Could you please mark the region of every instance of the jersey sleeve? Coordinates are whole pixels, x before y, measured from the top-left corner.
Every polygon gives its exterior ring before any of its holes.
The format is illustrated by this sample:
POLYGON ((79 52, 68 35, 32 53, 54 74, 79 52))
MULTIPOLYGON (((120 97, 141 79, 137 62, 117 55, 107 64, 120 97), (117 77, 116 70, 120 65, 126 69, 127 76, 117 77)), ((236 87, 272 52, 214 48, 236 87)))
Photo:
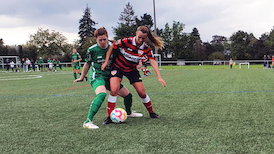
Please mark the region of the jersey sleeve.
POLYGON ((87 62, 90 66, 91 64, 93 59, 92 58, 92 50, 88 49, 86 53, 86 55, 85 62, 87 62))
POLYGON ((132 42, 132 38, 124 38, 119 40, 113 44, 114 49, 118 49, 119 47, 124 48, 128 46, 125 44, 128 44, 132 42))
POLYGON ((147 44, 145 48, 144 51, 145 49, 144 53, 146 53, 146 58, 149 59, 154 59, 153 51, 151 49, 147 44))

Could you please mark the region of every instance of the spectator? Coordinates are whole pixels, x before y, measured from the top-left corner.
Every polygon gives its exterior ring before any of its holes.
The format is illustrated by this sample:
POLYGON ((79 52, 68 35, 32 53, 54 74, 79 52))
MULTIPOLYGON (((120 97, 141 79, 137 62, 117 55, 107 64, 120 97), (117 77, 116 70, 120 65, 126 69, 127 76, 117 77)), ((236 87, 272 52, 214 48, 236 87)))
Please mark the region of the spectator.
POLYGON ((233 63, 232 57, 231 59, 230 57, 229 66, 230 64, 230 69, 232 69, 233 63))
POLYGON ((31 60, 31 65, 34 72, 35 72, 35 62, 32 58, 31 60))
POLYGON ((264 60, 264 68, 268 67, 267 66, 267 56, 265 54, 263 58, 264 60))
POLYGON ((268 68, 271 68, 269 61, 271 61, 271 58, 269 54, 268 57, 268 68))
POLYGON ((22 66, 20 59, 17 59, 16 66, 16 72, 21 72, 21 64, 22 66))
POLYGON ((60 69, 62 72, 62 66, 60 60, 57 59, 57 67, 58 65, 60 69))
POLYGON ((43 57, 40 57, 37 63, 38 64, 38 68, 39 70, 37 71, 45 71, 43 70, 41 69, 45 67, 43 67, 44 61, 42 58, 43 57))
POLYGON ((14 64, 13 59, 10 63, 10 67, 14 73, 14 68, 15 62, 14 64))
POLYGON ((7 67, 6 71, 9 72, 10 64, 10 62, 8 58, 7 58, 5 62, 6 64, 6 69, 7 67))
POLYGON ((24 58, 22 58, 23 70, 23 72, 26 72, 26 62, 24 58))
POLYGON ((30 71, 30 68, 31 62, 28 57, 27 59, 26 57, 26 72, 30 71))

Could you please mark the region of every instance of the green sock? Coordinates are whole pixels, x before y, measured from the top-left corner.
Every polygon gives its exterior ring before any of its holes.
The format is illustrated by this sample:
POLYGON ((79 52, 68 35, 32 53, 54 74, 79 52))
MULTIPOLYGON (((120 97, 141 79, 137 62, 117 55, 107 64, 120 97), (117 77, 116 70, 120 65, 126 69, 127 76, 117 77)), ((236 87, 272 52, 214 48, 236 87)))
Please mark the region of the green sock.
POLYGON ((77 79, 76 73, 74 73, 74 78, 77 79))
POLYGON ((106 93, 99 93, 96 97, 91 104, 89 112, 87 118, 86 122, 89 122, 89 120, 92 121, 94 116, 97 112, 102 104, 106 96, 106 93))
POLYGON ((132 94, 130 93, 125 97, 124 98, 124 103, 127 114, 130 115, 131 114, 132 100, 132 94))

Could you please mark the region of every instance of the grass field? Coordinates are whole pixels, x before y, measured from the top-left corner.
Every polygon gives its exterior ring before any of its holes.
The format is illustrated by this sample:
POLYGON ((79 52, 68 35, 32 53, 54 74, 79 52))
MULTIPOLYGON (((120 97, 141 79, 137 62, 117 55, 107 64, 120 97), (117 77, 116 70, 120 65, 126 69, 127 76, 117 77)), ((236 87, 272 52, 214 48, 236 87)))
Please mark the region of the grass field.
MULTIPOLYGON (((124 154, 134 153, 143 154, 149 154, 206 153, 210 154, 217 153, 239 154, 244 153, 274 153, 274 73, 272 69, 194 69, 179 69, 164 67, 161 73, 167 84, 166 89, 160 85, 154 72, 152 76, 144 77, 143 80, 146 90, 152 101, 154 111, 160 115, 162 119, 151 119, 132 86, 124 79, 123 83, 133 94, 133 109, 144 114, 143 118, 128 118, 125 124, 111 124, 103 127, 102 123, 107 116, 106 109, 106 99, 95 118, 93 122, 101 128, 97 130, 90 130, 82 128, 83 122, 86 118, 90 104, 95 96, 92 89, 87 82, 73 83, 73 73, 68 71, 64 72, 10 73, 0 73, 0 131, 0 153, 61 153, 124 154)), ((123 107, 122 99, 118 97, 117 107, 123 107)))

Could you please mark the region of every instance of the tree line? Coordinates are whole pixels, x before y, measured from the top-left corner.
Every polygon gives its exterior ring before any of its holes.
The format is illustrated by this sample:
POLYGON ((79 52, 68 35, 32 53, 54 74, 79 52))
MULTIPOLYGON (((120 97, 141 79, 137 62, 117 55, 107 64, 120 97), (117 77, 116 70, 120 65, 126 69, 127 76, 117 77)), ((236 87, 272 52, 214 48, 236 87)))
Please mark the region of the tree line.
MULTIPOLYGON (((178 59, 193 60, 212 60, 217 59, 228 60, 229 58, 238 59, 262 59, 263 55, 274 55, 274 29, 271 29, 270 32, 266 32, 257 38, 251 33, 240 30, 234 33, 228 38, 224 36, 214 35, 210 42, 202 42, 198 28, 194 27, 191 32, 185 32, 185 24, 178 21, 174 21, 170 26, 167 22, 164 28, 156 29, 157 34, 162 38, 165 43, 165 48, 158 51, 163 60, 174 60, 178 59)), ((95 27, 97 23, 92 19, 91 11, 87 4, 79 23, 79 40, 74 40, 73 44, 69 44, 66 37, 62 33, 47 29, 39 28, 37 32, 29 36, 29 39, 26 44, 15 46, 5 45, 3 37, 0 40, 0 55, 17 55, 22 58, 27 57, 34 60, 40 57, 49 58, 47 57, 58 59, 62 61, 70 61, 72 50, 72 48, 76 48, 83 58, 85 56, 86 50, 92 45, 96 43, 96 40, 94 36, 95 27)), ((118 25, 113 28, 115 40, 130 36, 135 36, 135 32, 138 26, 142 25, 146 25, 152 28, 153 26, 153 20, 150 14, 144 13, 139 19, 136 15, 132 5, 128 2, 120 15, 118 25)))

